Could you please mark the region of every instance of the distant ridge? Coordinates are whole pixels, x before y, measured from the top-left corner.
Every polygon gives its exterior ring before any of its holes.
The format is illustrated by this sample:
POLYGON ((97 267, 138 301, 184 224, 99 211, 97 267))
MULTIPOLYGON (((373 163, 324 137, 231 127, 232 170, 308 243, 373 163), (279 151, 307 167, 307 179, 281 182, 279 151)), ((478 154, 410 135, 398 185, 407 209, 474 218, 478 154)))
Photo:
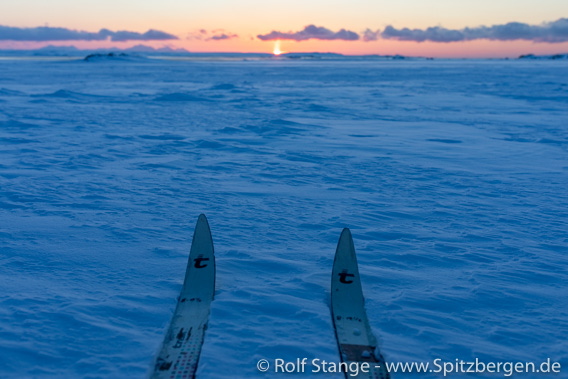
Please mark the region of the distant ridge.
POLYGON ((168 47, 155 48, 140 44, 129 48, 123 49, 116 48, 80 49, 74 46, 59 46, 49 45, 41 48, 30 50, 0 50, 11 55, 20 55, 63 56, 72 56, 96 54, 121 53, 144 53, 149 54, 153 53, 170 54, 187 54, 190 52, 182 48, 176 49, 168 47))
POLYGON ((407 59, 409 58, 401 55, 379 55, 375 54, 367 55, 345 55, 338 53, 333 53, 329 52, 325 53, 314 52, 308 53, 285 53, 277 56, 290 59, 346 59, 344 58, 353 59, 370 59, 374 58, 379 59, 407 59))
POLYGON ((130 52, 146 52, 153 53, 151 52, 170 53, 188 53, 190 52, 182 48, 178 48, 176 49, 168 47, 163 47, 155 49, 155 48, 148 46, 139 44, 127 49, 123 49, 123 51, 130 52))
POLYGON ((130 61, 134 60, 147 59, 146 57, 136 54, 132 55, 124 52, 112 52, 108 53, 93 53, 86 56, 83 60, 86 61, 93 61, 124 60, 130 61))
POLYGON ((412 57, 411 58, 400 55, 380 55, 376 54, 364 55, 344 55, 339 53, 327 52, 294 52, 284 53, 277 56, 270 53, 251 53, 229 52, 191 52, 182 48, 175 48, 167 47, 155 48, 150 46, 139 44, 129 48, 121 49, 114 47, 110 48, 88 49, 80 49, 74 46, 58 46, 50 45, 40 48, 32 50, 0 50, 0 53, 10 56, 38 56, 61 57, 86 57, 90 56, 99 57, 105 56, 114 57, 118 57, 120 53, 145 55, 154 54, 160 54, 184 57, 202 57, 256 59, 260 58, 269 59, 321 60, 360 59, 385 59, 390 60, 413 59, 433 59, 429 58, 412 57))
POLYGON ((568 53, 564 54, 546 55, 537 55, 531 54, 521 55, 517 58, 519 59, 523 59, 544 60, 563 60, 568 59, 568 53))
POLYGON ((523 60, 568 60, 568 53, 563 53, 548 55, 522 54, 516 58, 511 57, 497 58, 436 58, 424 56, 406 56, 397 54, 391 55, 370 54, 362 55, 347 55, 331 52, 289 52, 276 55, 269 53, 216 52, 192 52, 182 48, 163 47, 157 48, 141 44, 127 48, 121 49, 116 47, 92 49, 81 49, 71 45, 63 46, 50 45, 35 49, 0 49, 0 55, 7 56, 23 57, 27 56, 34 57, 61 57, 82 58, 92 55, 107 55, 111 53, 118 54, 123 53, 141 56, 155 54, 176 57, 201 58, 214 57, 212 58, 272 59, 315 60, 369 59, 388 60, 407 60, 462 59, 469 59, 476 60, 481 59, 502 60, 514 59, 523 60))

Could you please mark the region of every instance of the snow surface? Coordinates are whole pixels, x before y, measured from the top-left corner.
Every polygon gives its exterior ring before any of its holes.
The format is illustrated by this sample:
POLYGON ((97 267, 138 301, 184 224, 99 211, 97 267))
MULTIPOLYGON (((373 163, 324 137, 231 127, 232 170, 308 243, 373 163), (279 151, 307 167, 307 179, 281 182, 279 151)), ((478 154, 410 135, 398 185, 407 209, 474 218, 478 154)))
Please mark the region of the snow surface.
POLYGON ((201 211, 209 217, 217 258, 217 288, 198 370, 198 378, 272 377, 255 369, 259 358, 293 360, 303 357, 339 361, 330 312, 330 277, 336 244, 343 226, 352 228, 369 319, 387 361, 471 360, 498 361, 559 361, 568 368, 567 227, 568 205, 568 64, 558 61, 434 61, 237 59, 163 60, 151 59, 72 61, 2 59, 0 63, 0 377, 125 378, 145 376, 160 345, 180 291, 195 223, 201 211))

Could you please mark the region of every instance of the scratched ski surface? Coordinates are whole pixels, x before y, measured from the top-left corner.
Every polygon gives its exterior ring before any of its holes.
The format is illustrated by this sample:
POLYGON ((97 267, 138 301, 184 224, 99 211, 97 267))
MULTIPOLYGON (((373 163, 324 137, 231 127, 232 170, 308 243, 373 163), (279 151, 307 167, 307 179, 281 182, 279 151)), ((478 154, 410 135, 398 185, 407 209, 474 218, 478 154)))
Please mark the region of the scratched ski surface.
POLYGON ((213 244, 210 229, 205 215, 201 214, 198 219, 195 229, 184 282, 173 317, 151 375, 151 379, 166 378, 171 379, 194 378, 207 325, 210 309, 210 304, 213 299, 215 283, 215 265, 213 244))
POLYGON ((341 357, 342 361, 347 363, 356 362, 360 363, 367 362, 370 367, 368 373, 360 372, 356 377, 346 373, 346 378, 359 378, 388 379, 389 375, 386 369, 384 360, 377 347, 377 341, 370 328, 364 305, 364 301, 354 246, 350 230, 346 227, 342 232, 338 244, 333 267, 331 287, 332 316, 341 357))

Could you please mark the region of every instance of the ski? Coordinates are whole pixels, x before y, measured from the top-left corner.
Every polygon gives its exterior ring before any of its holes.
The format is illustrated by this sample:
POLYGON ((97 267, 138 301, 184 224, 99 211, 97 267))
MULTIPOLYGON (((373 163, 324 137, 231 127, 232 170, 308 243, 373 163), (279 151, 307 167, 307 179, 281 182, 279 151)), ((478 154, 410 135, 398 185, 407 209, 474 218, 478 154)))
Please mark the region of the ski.
POLYGON ((214 295, 215 281, 215 263, 213 243, 209 226, 205 215, 201 214, 198 219, 194 232, 184 283, 174 313, 151 375, 151 379, 171 379, 194 378, 207 326, 210 310, 210 305, 214 295))
POLYGON ((348 364, 355 362, 361 367, 361 363, 368 363, 368 372, 359 371, 355 377, 351 373, 345 372, 346 378, 357 378, 390 379, 389 374, 386 369, 385 362, 377 346, 377 341, 370 328, 364 305, 364 301, 353 240, 349 229, 345 228, 342 232, 337 247, 332 271, 331 290, 331 301, 332 315, 337 341, 342 361, 348 364))

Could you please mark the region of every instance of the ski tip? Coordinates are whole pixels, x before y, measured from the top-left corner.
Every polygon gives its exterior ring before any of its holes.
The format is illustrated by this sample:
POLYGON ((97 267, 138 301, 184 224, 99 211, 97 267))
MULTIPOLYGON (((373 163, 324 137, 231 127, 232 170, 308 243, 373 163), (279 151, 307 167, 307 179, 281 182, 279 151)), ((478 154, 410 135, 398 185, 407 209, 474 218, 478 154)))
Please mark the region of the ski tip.
POLYGON ((349 228, 344 228, 341 233, 338 243, 338 248, 343 245, 347 246, 352 245, 353 245, 353 242, 352 235, 349 228))
POLYGON ((197 221, 194 231, 194 242, 198 236, 202 239, 207 237, 211 242, 212 246, 212 242, 211 231, 207 218, 204 214, 200 214, 197 221))
POLYGON ((199 215, 196 225, 196 228, 200 225, 206 226, 207 229, 209 229, 209 224, 207 219, 205 215, 203 213, 199 215))
POLYGON ((337 262, 340 256, 343 257, 351 257, 352 260, 356 259, 355 256, 355 250, 352 235, 349 228, 344 228, 341 234, 337 245, 334 262, 337 262))

